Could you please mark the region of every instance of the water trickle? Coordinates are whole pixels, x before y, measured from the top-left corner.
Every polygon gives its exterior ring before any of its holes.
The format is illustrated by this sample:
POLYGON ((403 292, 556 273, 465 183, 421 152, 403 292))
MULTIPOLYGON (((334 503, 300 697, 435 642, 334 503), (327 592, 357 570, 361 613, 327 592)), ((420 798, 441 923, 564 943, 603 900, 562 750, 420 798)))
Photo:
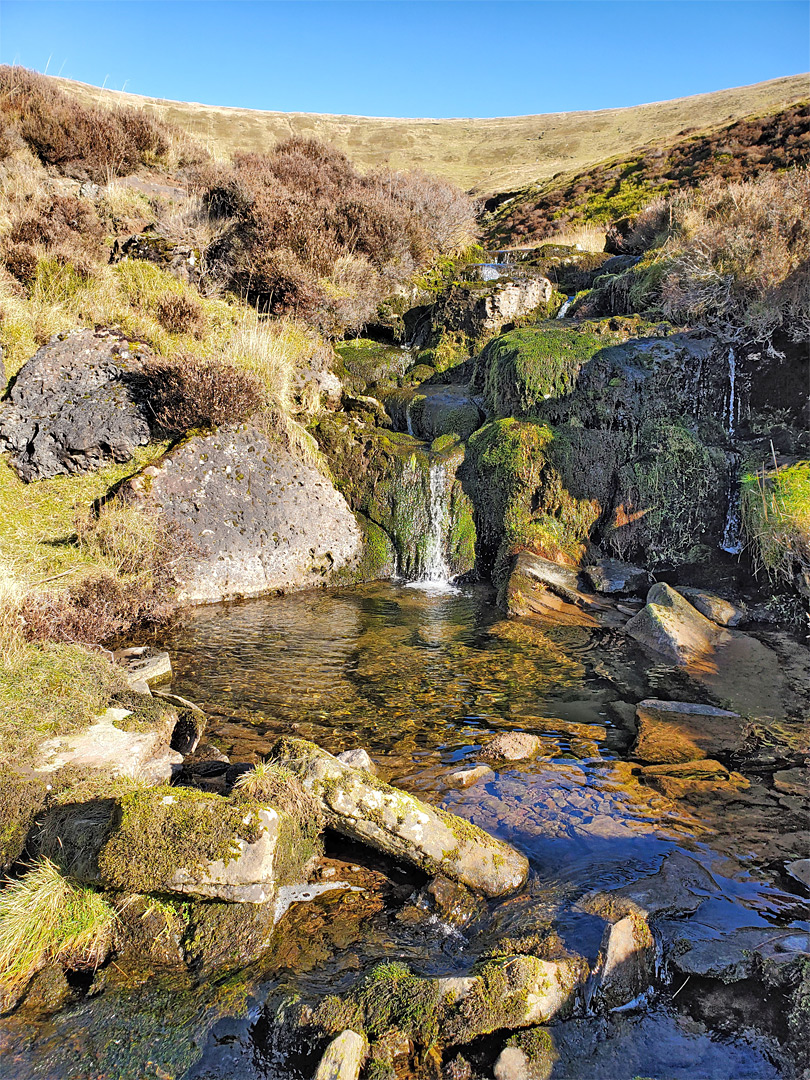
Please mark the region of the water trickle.
POLYGON ((730 346, 728 356, 729 386, 729 397, 727 423, 727 430, 729 437, 733 437, 735 433, 736 384, 736 359, 733 347, 730 346))
POLYGON ((556 318, 560 319, 564 318, 567 312, 571 306, 576 296, 569 296, 564 302, 558 312, 556 318))
POLYGON ((407 401, 405 408, 405 417, 407 434, 413 437, 414 435, 413 423, 411 415, 411 409, 413 402, 412 398, 407 401))
POLYGON ((740 489, 737 464, 735 460, 729 470, 727 509, 723 536, 720 547, 724 551, 730 554, 737 555, 741 553, 743 546, 741 533, 740 498, 740 489))

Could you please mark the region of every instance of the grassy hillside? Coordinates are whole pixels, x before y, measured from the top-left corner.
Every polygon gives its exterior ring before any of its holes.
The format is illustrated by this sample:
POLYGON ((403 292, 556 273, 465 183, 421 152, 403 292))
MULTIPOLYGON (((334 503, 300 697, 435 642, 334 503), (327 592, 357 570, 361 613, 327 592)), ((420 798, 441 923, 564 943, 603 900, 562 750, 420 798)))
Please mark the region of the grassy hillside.
POLYGON ((140 105, 206 141, 213 151, 227 156, 235 150, 264 151, 292 135, 314 136, 334 144, 363 169, 388 164, 394 167, 419 167, 454 181, 464 188, 487 194, 525 186, 562 172, 576 172, 607 159, 684 134, 705 131, 744 117, 778 110, 808 96, 808 76, 796 75, 749 86, 629 108, 488 119, 402 119, 261 111, 158 100, 98 88, 66 80, 53 80, 88 105, 103 101, 140 105))

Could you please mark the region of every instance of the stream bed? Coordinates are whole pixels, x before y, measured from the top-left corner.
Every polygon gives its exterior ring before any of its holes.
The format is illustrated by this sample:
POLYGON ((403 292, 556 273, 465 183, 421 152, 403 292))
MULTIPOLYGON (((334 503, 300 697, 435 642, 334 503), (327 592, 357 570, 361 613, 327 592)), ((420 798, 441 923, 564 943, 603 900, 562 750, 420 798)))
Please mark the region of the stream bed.
MULTIPOLYGON (((371 754, 382 778, 468 819, 526 853, 533 869, 524 890, 504 901, 481 903, 467 920, 448 920, 422 903, 427 878, 348 841, 330 837, 320 879, 348 882, 289 909, 260 959, 237 971, 115 970, 111 964, 55 1013, 35 1006, 0 1022, 3 1077, 89 1080, 140 1077, 252 1080, 305 1080, 313 1074, 318 1055, 295 1039, 283 1019, 291 1004, 347 990, 361 973, 382 960, 402 960, 423 975, 461 975, 502 941, 522 942, 553 929, 567 948, 594 962, 606 924, 578 903, 593 890, 609 890, 657 872, 665 856, 680 849, 712 873, 718 886, 695 917, 707 940, 739 927, 791 926, 803 931, 801 898, 784 889, 762 855, 785 812, 763 787, 754 803, 681 804, 638 781, 626 759, 633 739, 631 703, 645 696, 679 697, 672 673, 651 666, 618 630, 504 621, 486 587, 425 588, 380 584, 198 608, 164 641, 174 665, 173 691, 199 704, 209 716, 208 738, 235 763, 258 761, 280 734, 294 732, 334 753, 362 746, 371 754), (453 785, 452 771, 481 763, 480 749, 492 735, 510 730, 539 734, 545 747, 536 761, 498 764, 490 775, 465 790, 453 785)), ((769 1011, 766 999, 748 1003, 742 990, 736 1011, 705 1001, 706 989, 698 979, 685 988, 671 983, 639 1007, 604 1017, 584 1016, 551 1026, 557 1060, 544 1080, 649 1077, 730 1080, 788 1076, 773 1028, 766 1035, 751 1028, 751 1015, 769 1011)), ((480 1040, 481 1075, 491 1076, 497 1039, 480 1040)))

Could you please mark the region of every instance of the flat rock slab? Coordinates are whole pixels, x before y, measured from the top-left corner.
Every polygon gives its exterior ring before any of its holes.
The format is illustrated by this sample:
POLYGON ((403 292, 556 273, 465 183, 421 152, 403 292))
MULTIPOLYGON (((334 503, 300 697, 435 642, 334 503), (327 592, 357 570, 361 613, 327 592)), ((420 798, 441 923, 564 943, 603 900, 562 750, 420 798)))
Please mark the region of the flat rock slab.
POLYGON ((482 780, 494 775, 494 771, 489 766, 483 765, 457 770, 448 774, 446 778, 448 784, 454 787, 461 788, 466 788, 482 780))
POLYGON ((746 610, 721 597, 701 589, 683 586, 676 586, 676 591, 686 599, 701 613, 712 621, 721 626, 735 627, 745 618, 746 610))
POLYGON ((148 415, 138 377, 148 349, 132 345, 118 335, 105 331, 82 330, 57 336, 38 350, 19 372, 6 403, 0 405, 0 449, 10 451, 9 462, 23 480, 28 481, 93 470, 112 462, 127 462, 137 447, 150 441, 148 415))
POLYGON ((499 735, 486 744, 479 755, 489 761, 519 761, 533 758, 541 751, 544 741, 540 737, 522 732, 507 732, 499 735))
POLYGON ((810 957, 810 934, 792 929, 776 930, 773 926, 732 929, 720 935, 713 929, 692 921, 664 921, 658 924, 657 930, 662 940, 667 962, 679 974, 719 979, 725 982, 734 982, 755 976, 764 964, 778 968, 791 963, 801 957, 810 957))
POLYGON ((641 761, 652 764, 669 764, 703 760, 721 753, 732 753, 740 749, 744 740, 745 721, 739 714, 699 703, 673 702, 646 698, 637 705, 638 738, 632 753, 641 761))
POLYGON ((367 1052, 367 1043, 362 1035, 347 1029, 330 1042, 319 1064, 314 1076, 314 1080, 357 1080, 367 1052))
POLYGON ((599 892, 585 897, 581 903, 584 910, 614 922, 628 915, 657 916, 681 916, 693 913, 701 906, 706 898, 720 893, 719 887, 710 874, 696 860, 676 850, 665 858, 658 873, 638 880, 609 893, 599 892))
POLYGON ((146 730, 126 730, 125 723, 133 714, 127 709, 110 708, 92 722, 88 728, 71 734, 46 740, 40 746, 35 770, 41 773, 54 773, 68 766, 107 773, 110 777, 122 776, 158 783, 169 780, 182 764, 184 757, 169 746, 178 719, 176 711, 168 706, 162 717, 158 719, 146 730))
POLYGON ((597 616, 608 606, 608 602, 586 594, 580 590, 578 574, 575 570, 561 566, 529 552, 520 552, 515 558, 508 578, 499 601, 511 617, 535 617, 573 625, 598 626, 597 616))
POLYGON ((328 826, 338 832, 417 866, 431 875, 442 874, 489 896, 501 896, 515 891, 527 880, 528 860, 513 848, 466 821, 428 805, 411 795, 363 773, 352 769, 312 743, 296 738, 282 737, 273 748, 271 759, 295 773, 323 805, 328 826))
POLYGON ((187 603, 205 603, 275 591, 286 591, 327 584, 333 571, 351 564, 361 555, 362 539, 360 529, 346 502, 327 477, 248 425, 207 435, 190 437, 130 482, 130 489, 187 530, 198 551, 183 574, 178 598, 187 603))

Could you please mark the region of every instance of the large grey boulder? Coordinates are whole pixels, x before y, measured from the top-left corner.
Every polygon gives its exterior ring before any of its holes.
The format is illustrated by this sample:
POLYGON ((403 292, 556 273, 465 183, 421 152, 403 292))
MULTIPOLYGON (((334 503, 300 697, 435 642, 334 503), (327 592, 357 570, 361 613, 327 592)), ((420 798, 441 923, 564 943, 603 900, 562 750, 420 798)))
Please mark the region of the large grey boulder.
POLYGON ((275 745, 271 756, 276 763, 293 771, 322 804, 327 826, 350 838, 367 844, 394 857, 410 862, 432 875, 441 874, 489 896, 500 896, 516 891, 526 879, 529 867, 526 858, 510 846, 492 837, 467 821, 428 805, 411 795, 349 767, 311 742, 293 737, 283 737, 275 745))
POLYGON ((611 558, 603 558, 596 563, 585 568, 584 573, 590 584, 597 592, 614 595, 631 595, 644 593, 652 583, 652 575, 643 568, 611 558))
POLYGON ((187 530, 198 551, 181 570, 180 601, 204 603, 274 591, 281 592, 327 584, 333 571, 351 564, 362 554, 361 531, 347 504, 326 476, 248 425, 189 438, 130 482, 130 490, 187 530))
POLYGON ((192 789, 162 787, 136 790, 116 801, 109 799, 57 808, 46 817, 36 840, 39 853, 52 859, 77 879, 130 893, 176 893, 235 902, 261 903, 273 900, 282 886, 302 882, 316 847, 303 842, 299 824, 289 813, 270 804, 217 796, 192 789))
POLYGON ((648 592, 646 606, 626 624, 625 632, 643 645, 680 667, 693 664, 717 647, 721 640, 721 630, 702 614, 679 593, 665 583, 657 583, 648 592))
POLYGON ((111 462, 127 462, 137 447, 149 443, 150 431, 146 408, 138 391, 138 374, 147 351, 108 331, 81 330, 58 336, 42 347, 21 369, 11 389, 7 403, 0 406, 0 449, 9 451, 11 465, 23 480, 30 481, 59 475, 91 471, 111 462))

